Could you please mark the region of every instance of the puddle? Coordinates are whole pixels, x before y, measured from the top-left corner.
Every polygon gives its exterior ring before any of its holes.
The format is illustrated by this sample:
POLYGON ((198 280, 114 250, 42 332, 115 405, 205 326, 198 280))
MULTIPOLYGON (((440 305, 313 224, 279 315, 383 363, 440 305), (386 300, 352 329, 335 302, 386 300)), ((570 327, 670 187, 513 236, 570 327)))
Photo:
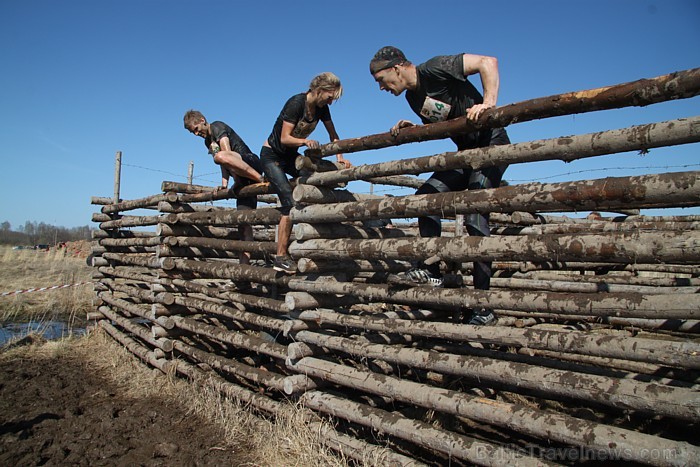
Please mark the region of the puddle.
POLYGON ((34 334, 39 335, 48 340, 53 340, 58 339, 72 335, 77 336, 85 334, 85 328, 70 327, 67 323, 59 321, 48 321, 44 322, 10 323, 0 326, 0 347, 11 341, 16 339, 20 339, 30 334, 34 334))

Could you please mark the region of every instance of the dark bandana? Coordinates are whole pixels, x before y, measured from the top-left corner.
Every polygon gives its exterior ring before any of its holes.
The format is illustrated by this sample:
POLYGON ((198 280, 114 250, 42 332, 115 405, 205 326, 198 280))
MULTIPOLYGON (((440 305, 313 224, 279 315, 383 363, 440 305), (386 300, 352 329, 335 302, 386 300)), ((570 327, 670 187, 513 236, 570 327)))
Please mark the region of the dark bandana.
POLYGON ((402 51, 395 47, 391 46, 385 46, 376 53, 370 62, 370 71, 373 75, 378 72, 396 65, 399 65, 407 61, 405 56, 402 51))

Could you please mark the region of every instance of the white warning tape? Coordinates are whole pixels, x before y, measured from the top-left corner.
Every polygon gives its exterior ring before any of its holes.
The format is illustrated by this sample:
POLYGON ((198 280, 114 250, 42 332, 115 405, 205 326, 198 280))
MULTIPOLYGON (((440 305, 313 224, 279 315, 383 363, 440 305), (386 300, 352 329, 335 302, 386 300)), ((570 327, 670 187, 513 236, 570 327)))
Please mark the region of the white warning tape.
POLYGON ((9 292, 0 293, 0 296, 6 296, 26 293, 37 292, 45 291, 77 286, 93 283, 93 281, 87 281, 83 282, 72 284, 59 285, 47 287, 35 288, 26 289, 9 292))

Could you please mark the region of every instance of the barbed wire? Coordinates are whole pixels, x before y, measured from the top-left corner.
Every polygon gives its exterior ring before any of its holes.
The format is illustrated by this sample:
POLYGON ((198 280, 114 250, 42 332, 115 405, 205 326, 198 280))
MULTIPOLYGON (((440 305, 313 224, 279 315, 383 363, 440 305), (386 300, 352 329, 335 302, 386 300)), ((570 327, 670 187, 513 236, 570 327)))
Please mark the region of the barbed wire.
MULTIPOLYGON (((548 176, 526 179, 519 179, 505 178, 510 182, 533 182, 586 173, 616 170, 669 169, 700 167, 700 164, 685 164, 684 165, 646 166, 607 167, 566 172, 548 176)), ((125 166, 155 172, 163 173, 177 177, 187 179, 188 177, 168 171, 130 164, 121 164, 125 166)), ((216 174, 220 172, 211 172, 200 175, 193 176, 192 179, 200 180, 215 185, 218 183, 203 177, 216 174)), ((385 193, 395 191, 404 190, 408 187, 396 187, 377 190, 373 190, 372 193, 385 193)), ((363 194, 369 194, 370 191, 357 192, 363 194)))
MULTIPOLYGON (((128 167, 140 169, 148 171, 162 173, 184 179, 186 179, 189 177, 183 175, 160 169, 156 169, 132 164, 122 163, 122 167, 128 167)), ((204 173, 206 174, 196 175, 191 178, 204 181, 214 184, 218 183, 211 180, 205 179, 204 177, 221 173, 219 172, 204 173)))
POLYGON ((122 166, 136 168, 149 171, 163 173, 181 178, 187 179, 187 177, 182 175, 167 171, 159 169, 155 169, 131 164, 122 163, 122 166))
POLYGON ((616 170, 629 170, 652 169, 668 169, 681 168, 700 167, 700 164, 684 164, 686 165, 666 166, 646 166, 624 167, 609 167, 593 169, 587 169, 558 174, 544 177, 540 177, 529 179, 512 179, 506 177, 509 182, 530 182, 544 180, 583 173, 616 170))

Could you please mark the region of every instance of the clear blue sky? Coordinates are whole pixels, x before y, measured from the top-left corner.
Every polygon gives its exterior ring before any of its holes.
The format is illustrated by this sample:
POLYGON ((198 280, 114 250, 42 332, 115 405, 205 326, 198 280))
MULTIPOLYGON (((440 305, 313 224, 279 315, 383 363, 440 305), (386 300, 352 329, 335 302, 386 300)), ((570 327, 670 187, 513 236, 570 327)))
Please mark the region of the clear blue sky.
MULTIPOLYGON (((467 52, 498 57, 501 77, 499 105, 560 93, 621 83, 700 66, 700 3, 696 0, 474 1, 269 1, 93 0, 75 1, 4 0, 0 17, 0 161, 0 221, 10 221, 14 230, 29 220, 70 227, 90 224, 91 214, 100 208, 90 205, 90 196, 113 196, 114 152, 123 151, 122 198, 131 199, 159 193, 161 180, 185 181, 189 160, 195 163, 195 184, 218 184, 219 173, 200 140, 183 129, 182 116, 189 108, 199 109, 210 119, 227 121, 257 153, 287 97, 306 90, 310 79, 319 72, 332 71, 342 79, 346 94, 330 108, 341 139, 386 131, 401 117, 417 121, 403 98, 380 92, 368 72, 368 61, 380 46, 399 46, 415 64, 437 55, 467 52)), ((656 149, 646 156, 624 154, 565 164, 558 162, 511 166, 505 176, 514 183, 534 180, 553 181, 700 169, 700 147, 696 144, 672 149, 656 149)), ((597 131, 697 115, 700 97, 639 108, 607 111, 513 125, 507 129, 513 142, 597 131)), ((347 156, 355 165, 454 150, 450 140, 416 144, 347 156)), ((326 143, 326 132, 320 127, 313 136, 326 143)), ((367 191, 368 184, 356 183, 354 191, 367 191)), ((682 212, 700 214, 695 207, 682 212)))

